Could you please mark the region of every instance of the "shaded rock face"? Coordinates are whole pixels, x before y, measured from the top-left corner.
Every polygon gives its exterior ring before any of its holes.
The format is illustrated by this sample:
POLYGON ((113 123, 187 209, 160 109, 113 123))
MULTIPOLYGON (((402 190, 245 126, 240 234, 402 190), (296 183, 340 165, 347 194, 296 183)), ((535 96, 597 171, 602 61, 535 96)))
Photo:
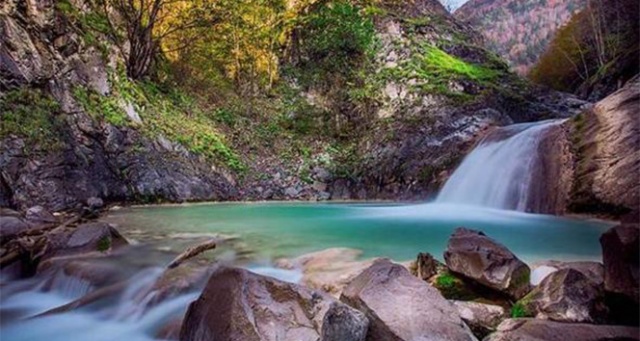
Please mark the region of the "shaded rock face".
POLYGON ((537 287, 520 301, 528 312, 537 318, 546 319, 562 322, 591 323, 597 323, 605 320, 607 313, 603 286, 593 281, 582 273, 573 269, 565 269, 554 272, 547 277, 537 287))
POLYGON ((408 270, 387 260, 377 260, 374 264, 358 276, 346 287, 341 296, 340 300, 364 313, 370 322, 366 341, 401 341, 424 340, 476 340, 459 316, 455 308, 441 296, 439 292, 425 282, 411 275, 408 270))
POLYGON ((365 341, 369 322, 363 313, 356 311, 346 305, 333 302, 323 319, 321 334, 321 341, 365 341))
MULTIPOLYGON (((180 334, 180 340, 185 341, 225 340, 230 341, 276 340, 317 341, 320 337, 326 313, 336 301, 329 296, 294 284, 282 282, 272 278, 257 275, 245 270, 233 268, 223 268, 213 273, 200 297, 190 305, 185 317, 180 334)), ((335 322, 330 316, 329 321, 332 325, 326 327, 328 340, 337 335, 357 335, 357 331, 365 328, 364 321, 358 313, 343 305, 342 311, 333 311, 332 314, 346 314, 350 312, 356 315, 335 322)))
POLYGON ((611 320, 624 324, 637 325, 640 317, 639 291, 640 275, 640 233, 638 224, 627 224, 613 227, 601 236, 600 241, 602 248, 604 267, 604 281, 607 303, 611 311, 611 320))
POLYGON ((525 295, 529 289, 530 268, 505 247, 485 235, 481 232, 464 228, 458 228, 454 232, 449 241, 444 257, 447 266, 450 270, 491 289, 498 291, 517 299, 525 295))
POLYGON ((574 157, 574 174, 569 208, 573 211, 583 212, 622 213, 631 210, 637 210, 640 205, 640 177, 630 175, 640 173, 640 120, 638 120, 638 108, 640 104, 640 77, 635 77, 621 89, 597 103, 594 108, 569 121, 567 125, 571 128, 574 157))
POLYGON ((478 338, 482 338, 496 330, 496 328, 506 316, 504 308, 500 306, 468 301, 451 301, 457 310, 460 316, 478 338))
POLYGON ((488 336, 484 341, 513 341, 517 340, 524 341, 595 341, 615 340, 626 341, 638 340, 640 331, 638 328, 618 326, 601 325, 570 323, 572 324, 536 319, 508 319, 501 323, 498 327, 496 332, 488 336))

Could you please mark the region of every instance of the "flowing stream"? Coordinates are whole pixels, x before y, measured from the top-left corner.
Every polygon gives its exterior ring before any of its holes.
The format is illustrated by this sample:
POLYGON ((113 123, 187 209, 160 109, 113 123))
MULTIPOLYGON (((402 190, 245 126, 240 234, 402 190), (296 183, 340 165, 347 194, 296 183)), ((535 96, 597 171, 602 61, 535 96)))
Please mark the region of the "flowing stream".
POLYGON ((436 201, 446 203, 458 203, 490 207, 511 210, 525 211, 530 200, 532 180, 532 172, 536 169, 535 165, 539 160, 538 147, 546 131, 550 128, 563 122, 563 120, 551 120, 542 122, 518 124, 497 129, 482 140, 478 146, 464 159, 462 163, 449 179, 438 196, 436 201))

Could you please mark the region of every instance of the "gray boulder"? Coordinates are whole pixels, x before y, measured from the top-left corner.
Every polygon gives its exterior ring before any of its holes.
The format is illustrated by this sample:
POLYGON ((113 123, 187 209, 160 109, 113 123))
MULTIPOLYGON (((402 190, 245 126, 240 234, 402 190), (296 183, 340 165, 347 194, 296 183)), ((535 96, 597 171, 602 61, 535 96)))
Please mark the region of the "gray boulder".
POLYGON ((325 315, 323 320, 321 332, 321 341, 365 341, 369 322, 364 314, 345 305, 335 302, 331 304, 329 309, 325 315))
POLYGON ((316 341, 320 339, 321 330, 326 330, 328 337, 343 335, 357 335, 358 330, 367 328, 362 316, 352 309, 345 306, 326 294, 308 289, 295 284, 283 282, 270 277, 261 276, 243 269, 231 268, 221 268, 213 273, 199 298, 190 305, 184 319, 180 334, 180 341, 203 341, 214 340, 237 341, 316 341), (325 316, 333 302, 343 307, 338 311, 333 311, 326 320, 325 316), (343 316, 343 321, 333 321, 332 317, 339 313, 343 316), (324 328, 323 322, 332 323, 324 328))
POLYGON ((30 226, 20 218, 13 216, 0 216, 0 241, 4 242, 12 238, 21 233, 30 229, 30 226))
POLYGON ((340 300, 359 310, 365 314, 370 322, 366 341, 386 341, 445 340, 449 341, 466 340, 476 340, 459 316, 453 305, 443 298, 439 292, 424 281, 411 275, 407 269, 384 259, 380 259, 358 276, 343 290, 340 300))
POLYGON ((104 253, 129 244, 126 240, 113 226, 106 223, 98 222, 93 222, 80 225, 71 232, 65 232, 49 235, 49 244, 42 260, 50 258, 62 256, 77 255, 85 253, 99 252, 104 253))
POLYGON ((57 219, 48 211, 44 207, 40 206, 34 206, 26 210, 25 216, 26 220, 32 223, 37 224, 47 224, 56 223, 57 219))
POLYGON ((461 275, 491 289, 499 291, 516 299, 523 297, 529 290, 530 268, 504 246, 498 243, 481 232, 464 228, 457 228, 450 238, 444 257, 447 267, 453 272, 461 275))
POLYGON ((555 272, 546 277, 542 282, 520 301, 526 312, 540 319, 548 319, 561 322, 588 323, 602 322, 606 318, 607 310, 604 300, 604 287, 578 271, 573 269, 567 268, 555 272))
POLYGON ((572 324, 536 319, 507 319, 499 325, 496 332, 484 339, 484 341, 610 341, 614 340, 625 341, 639 340, 640 329, 632 327, 615 326, 571 323, 572 324))

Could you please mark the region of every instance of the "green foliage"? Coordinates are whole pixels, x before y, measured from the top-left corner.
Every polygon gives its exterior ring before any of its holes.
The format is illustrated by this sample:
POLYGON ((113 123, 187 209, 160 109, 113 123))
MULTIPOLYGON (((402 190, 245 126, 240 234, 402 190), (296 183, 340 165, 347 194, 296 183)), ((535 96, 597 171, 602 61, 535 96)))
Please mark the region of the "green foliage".
MULTIPOLYGON (((529 77, 533 81, 561 91, 573 92, 587 90, 599 82, 605 83, 629 79, 640 71, 638 60, 640 56, 640 47, 637 42, 640 38, 640 23, 637 19, 640 15, 640 9, 636 0, 622 0, 609 2, 604 0, 591 0, 586 8, 573 16, 569 22, 557 31, 553 39, 544 53, 531 71, 529 77)), ((618 85, 614 84, 613 89, 618 85)))
POLYGON ((0 137, 3 138, 13 134, 25 138, 28 145, 37 144, 46 148, 55 147, 59 141, 58 128, 60 124, 60 109, 57 101, 41 90, 29 88, 22 88, 6 92, 0 99, 0 137))
POLYGON ((476 293, 469 289, 463 281, 447 271, 438 275, 435 280, 434 287, 439 290, 444 297, 448 299, 465 300, 472 300, 477 298, 478 296, 476 293))
POLYGON ((240 173, 246 171, 246 166, 235 152, 228 145, 223 136, 216 128, 216 121, 222 117, 232 117, 231 113, 219 108, 214 110, 211 115, 204 111, 194 98, 187 95, 175 88, 163 89, 153 82, 132 82, 121 73, 112 77, 113 88, 120 96, 134 105, 143 122, 142 131, 151 137, 163 136, 182 145, 192 152, 210 159, 221 162, 227 167, 240 173))
POLYGON ((357 61, 359 57, 367 54, 373 45, 375 37, 375 30, 371 19, 364 16, 357 7, 346 1, 341 0, 327 3, 304 20, 304 26, 303 30, 305 42, 304 48, 311 59, 318 62, 323 69, 337 71, 341 68, 353 66, 354 60, 357 61))
POLYGON ((522 302, 516 302, 511 308, 511 317, 513 318, 517 318, 532 317, 530 313, 526 307, 522 302))

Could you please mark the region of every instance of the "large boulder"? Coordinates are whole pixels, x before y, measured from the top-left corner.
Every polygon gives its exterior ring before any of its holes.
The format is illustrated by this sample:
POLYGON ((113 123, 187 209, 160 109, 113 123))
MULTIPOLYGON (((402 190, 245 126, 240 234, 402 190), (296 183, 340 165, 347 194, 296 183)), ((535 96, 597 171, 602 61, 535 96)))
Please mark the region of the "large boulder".
POLYGON ((617 322, 637 325, 640 317, 639 311, 640 253, 639 241, 640 231, 637 224, 625 224, 611 228, 601 236, 600 241, 602 248, 604 268, 604 285, 608 304, 611 310, 611 318, 617 322))
POLYGON ((129 244, 125 238, 112 226, 106 223, 100 222, 94 222, 80 225, 71 232, 64 232, 52 234, 48 236, 49 242, 47 250, 43 257, 45 259, 56 257, 74 255, 97 252, 104 253, 129 244))
POLYGON ((600 241, 602 247, 604 268, 604 279, 606 291, 618 294, 626 297, 634 302, 638 303, 639 299, 640 263, 640 254, 639 245, 640 230, 638 225, 627 224, 614 227, 610 229, 601 236, 600 241))
POLYGON ((615 340, 624 341, 639 340, 640 331, 638 328, 618 326, 570 323, 563 323, 545 320, 535 319, 507 319, 499 325, 496 332, 484 339, 484 341, 604 341, 615 340))
POLYGON ((527 313, 541 319, 548 319, 561 322, 592 323, 602 322, 606 319, 607 310, 604 299, 604 290, 602 285, 592 280, 582 273, 570 268, 553 272, 547 277, 530 293, 519 302, 527 313))
POLYGON ((517 299, 523 297, 529 290, 530 268, 504 246, 498 243, 481 232, 464 228, 458 228, 454 232, 449 241, 444 257, 447 266, 450 270, 489 288, 496 290, 517 299))
POLYGON ((325 328, 336 335, 349 335, 349 330, 358 330, 366 328, 365 321, 356 311, 339 303, 329 295, 311 290, 295 284, 283 282, 270 277, 261 276, 243 269, 231 268, 221 268, 212 274, 200 297, 189 306, 180 334, 180 341, 222 340, 229 341, 280 341, 284 340, 307 341, 317 341, 320 337, 325 316, 332 303, 341 304, 342 310, 331 314, 357 314, 341 319, 329 318, 332 325, 325 328), (361 326, 353 326, 361 322, 361 326))
POLYGON ((450 301, 455 307, 463 320, 471 329, 475 335, 481 338, 487 335, 491 332, 495 331, 500 322, 506 318, 505 310, 502 306, 469 301, 450 301))
POLYGON ((446 340, 450 341, 465 340, 476 340, 459 316, 453 305, 443 298, 437 290, 430 286, 426 282, 411 275, 407 269, 402 266, 383 259, 380 259, 358 276, 343 290, 340 300, 361 311, 368 317, 370 323, 367 337, 367 341, 401 341, 424 340, 446 340))

